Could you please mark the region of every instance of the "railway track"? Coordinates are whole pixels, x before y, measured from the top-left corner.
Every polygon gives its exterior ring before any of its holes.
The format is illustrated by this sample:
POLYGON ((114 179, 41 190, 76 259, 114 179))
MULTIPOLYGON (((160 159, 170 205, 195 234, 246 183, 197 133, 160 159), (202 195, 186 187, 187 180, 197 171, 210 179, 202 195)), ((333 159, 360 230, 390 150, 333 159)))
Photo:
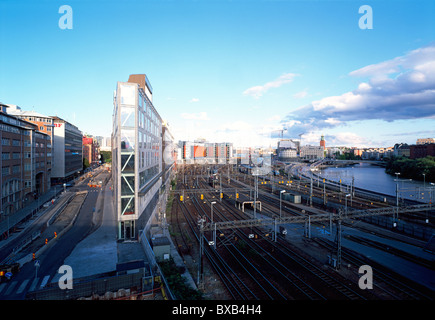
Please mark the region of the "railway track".
MULTIPOLYGON (((313 263, 299 254, 285 241, 280 241, 274 242, 268 237, 264 235, 267 231, 261 230, 258 228, 254 228, 250 232, 254 232, 260 236, 262 240, 261 244, 250 239, 246 233, 239 232, 238 234, 242 236, 244 241, 251 244, 262 258, 272 263, 279 272, 286 277, 289 282, 302 294, 299 298, 306 298, 315 300, 320 299, 325 299, 328 297, 338 299, 349 299, 354 300, 359 299, 363 300, 367 298, 358 293, 353 289, 343 284, 344 278, 339 280, 322 270, 313 263), (312 286, 312 282, 317 282, 317 290, 312 286), (310 284, 302 279, 304 275, 306 279, 310 279, 310 284), (294 270, 300 270, 299 274, 295 274, 294 270)), ((229 212, 233 211, 233 218, 242 218, 239 213, 230 206, 224 202, 229 212)), ((215 210, 219 213, 219 208, 215 210)))
MULTIPOLYGON (((359 300, 371 298, 371 295, 362 294, 353 287, 346 286, 343 280, 332 276, 304 257, 299 254, 284 241, 273 242, 270 238, 264 235, 265 230, 251 228, 250 230, 231 230, 232 236, 238 239, 232 242, 217 237, 216 250, 208 245, 204 245, 204 254, 220 278, 230 294, 235 299, 247 300, 262 299, 342 299, 359 300), (248 235, 253 232, 261 237, 255 241, 248 235), (247 247, 239 247, 241 242, 247 247)), ((199 229, 197 223, 199 216, 210 220, 209 213, 211 206, 193 196, 189 198, 191 204, 179 203, 179 207, 189 222, 199 244, 199 229)), ((394 294, 390 290, 383 288, 392 298, 399 299, 405 296, 414 299, 426 299, 429 295, 419 292, 405 284, 406 280, 393 282, 395 275, 389 277, 385 276, 383 282, 391 286, 398 293, 394 294)), ((248 218, 228 203, 225 198, 215 204, 214 209, 214 222, 248 218)), ((259 184, 261 201, 263 202, 263 210, 272 216, 277 214, 277 196, 267 194, 271 191, 266 189, 262 192, 259 184)), ((282 213, 296 215, 302 214, 301 210, 297 210, 286 206, 282 206, 282 213)), ((208 184, 197 178, 195 188, 214 190, 208 184)), ((231 186, 223 182, 224 187, 233 187, 237 184, 246 188, 247 184, 231 179, 231 186)), ((367 207, 373 207, 386 204, 371 202, 367 207)), ((366 263, 353 259, 353 265, 361 265, 366 263)), ((218 200, 218 196, 212 200, 206 198, 205 202, 218 200)), ((328 244, 323 243, 322 246, 329 250, 328 244)), ((208 242, 204 235, 204 244, 208 242)), ((186 188, 186 196, 190 189, 186 188)))
MULTIPOLYGON (((387 268, 372 261, 358 257, 350 250, 346 248, 342 248, 342 258, 347 261, 355 265, 370 265, 373 269, 373 273, 377 276, 373 284, 377 286, 379 290, 384 291, 395 299, 401 300, 405 299, 420 300, 433 300, 435 297, 433 292, 423 286, 413 283, 408 279, 392 271, 387 268)), ((323 239, 315 238, 314 241, 325 248, 331 250, 333 245, 330 241, 323 239)))
MULTIPOLYGON (((285 299, 286 297, 280 293, 270 281, 264 276, 260 270, 256 269, 254 265, 246 263, 247 259, 239 249, 231 245, 228 246, 224 256, 206 245, 204 248, 204 253, 212 266, 233 298, 238 300, 267 299, 285 299), (229 257, 232 257, 232 263, 228 263, 229 257)), ((197 202, 195 198, 191 198, 191 206, 184 203, 180 203, 180 207, 188 223, 198 242, 200 241, 200 235, 197 223, 198 218, 206 215, 204 211, 197 202)), ((208 239, 204 239, 206 243, 208 239)))
MULTIPOLYGON (((327 274, 287 247, 280 247, 275 243, 261 236, 265 240, 261 244, 250 239, 247 233, 240 230, 231 230, 243 243, 250 246, 246 250, 253 250, 257 259, 255 262, 248 261, 245 254, 245 265, 252 265, 254 262, 264 273, 267 268, 269 279, 274 279, 276 283, 285 283, 285 288, 291 288, 292 298, 303 299, 321 300, 326 299, 326 296, 343 299, 365 299, 365 298, 327 274), (306 280, 313 277, 317 280, 317 286, 326 293, 324 294, 320 293, 318 289, 314 289, 308 282, 303 280, 300 275, 301 269, 304 271, 306 280), (299 275, 292 271, 294 268, 299 269, 299 275)), ((218 218, 223 221, 229 219, 231 220, 244 218, 241 214, 230 205, 223 201, 220 207, 226 207, 224 210, 215 205, 215 210, 214 221, 218 218)), ((265 233, 263 231, 255 230, 259 234, 265 233)), ((207 187, 203 184, 197 187, 207 187)), ((195 201, 193 197, 192 201, 195 201)), ((249 270, 244 271, 249 272, 249 270)))

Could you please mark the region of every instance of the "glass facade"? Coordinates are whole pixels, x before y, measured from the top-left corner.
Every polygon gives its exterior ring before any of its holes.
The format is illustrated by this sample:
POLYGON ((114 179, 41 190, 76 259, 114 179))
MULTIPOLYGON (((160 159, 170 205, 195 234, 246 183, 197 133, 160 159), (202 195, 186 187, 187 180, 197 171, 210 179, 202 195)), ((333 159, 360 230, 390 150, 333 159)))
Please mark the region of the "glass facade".
POLYGON ((82 170, 83 166, 82 161, 82 135, 78 132, 74 132, 65 130, 65 176, 70 175, 82 170))
POLYGON ((137 222, 143 223, 143 219, 139 219, 156 192, 150 182, 155 181, 162 170, 161 165, 161 119, 143 89, 137 83, 119 82, 115 93, 113 118, 114 122, 112 137, 113 141, 112 148, 112 172, 114 184, 114 191, 115 207, 117 211, 119 226, 119 239, 135 238, 138 228, 144 227, 137 222), (140 192, 146 188, 151 191, 140 192))

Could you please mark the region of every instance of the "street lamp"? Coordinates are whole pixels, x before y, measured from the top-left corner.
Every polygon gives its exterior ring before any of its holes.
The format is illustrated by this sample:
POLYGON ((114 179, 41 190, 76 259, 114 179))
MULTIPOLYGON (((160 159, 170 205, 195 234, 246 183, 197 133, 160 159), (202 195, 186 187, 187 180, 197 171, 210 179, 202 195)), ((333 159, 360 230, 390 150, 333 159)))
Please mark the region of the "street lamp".
POLYGON ((281 190, 280 193, 280 217, 281 219, 282 209, 282 194, 286 192, 286 190, 281 190))
POLYGON ((401 174, 398 172, 395 173, 396 177, 396 207, 398 207, 399 203, 399 198, 398 183, 399 182, 398 177, 401 174))
POLYGON ((425 187, 425 173, 422 174, 424 178, 424 189, 425 187))
POLYGON ((216 201, 212 201, 214 202, 211 202, 211 223, 213 223, 213 205, 216 204, 216 201))
POLYGON ((347 216, 347 210, 348 212, 347 207, 347 198, 351 196, 351 194, 346 194, 345 197, 345 212, 347 216))

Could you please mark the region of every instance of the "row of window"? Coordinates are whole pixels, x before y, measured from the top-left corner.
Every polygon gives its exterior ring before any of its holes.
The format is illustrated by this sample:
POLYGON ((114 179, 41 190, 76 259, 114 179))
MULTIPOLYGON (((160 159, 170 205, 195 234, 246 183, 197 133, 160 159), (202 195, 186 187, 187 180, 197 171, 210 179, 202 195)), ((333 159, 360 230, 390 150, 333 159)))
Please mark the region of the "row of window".
MULTIPOLYGON (((7 138, 2 138, 2 145, 5 146, 10 146, 11 144, 11 139, 7 138)), ((12 142, 12 146, 21 146, 21 141, 19 140, 13 139, 12 142)))
POLYGON ((12 170, 11 172, 11 167, 9 166, 2 167, 2 176, 6 176, 11 174, 12 171, 12 174, 20 173, 21 169, 21 165, 14 165, 13 167, 12 165, 12 170))
POLYGON ((52 123, 52 119, 51 118, 47 118, 31 117, 25 117, 26 119, 30 121, 43 122, 52 123))
POLYGON ((20 182, 17 180, 11 180, 2 185, 2 197, 4 197, 17 192, 20 191, 20 182))
MULTIPOLYGON (((2 176, 6 176, 12 174, 16 174, 21 172, 21 164, 17 165, 9 166, 3 166, 2 169, 2 176), (11 169, 12 167, 12 171, 11 169)), ((36 162, 34 165, 34 169, 40 168, 44 168, 46 165, 46 163, 49 166, 51 165, 51 161, 47 161, 47 163, 43 161, 40 162, 36 162)), ((32 167, 33 166, 29 163, 25 163, 24 166, 24 171, 31 171, 32 167)))
MULTIPOLYGON (((21 146, 21 141, 16 139, 12 139, 12 145, 11 143, 11 139, 7 138, 2 138, 2 145, 5 146, 21 146)), ((49 148, 51 148, 51 144, 48 144, 46 145, 43 143, 34 142, 33 146, 39 148, 43 148, 46 146, 49 148)), ((30 141, 26 140, 24 142, 24 146, 26 147, 30 147, 31 145, 30 141)))
MULTIPOLYGON (((8 152, 2 152, 2 160, 19 159, 21 159, 21 153, 17 152, 12 152, 14 153, 8 152), (12 153, 12 158, 11 156, 12 153)), ((52 153, 44 153, 40 152, 42 153, 35 153, 35 157, 43 157, 47 156, 47 158, 50 158, 52 155, 52 153)), ((25 152, 24 155, 25 159, 30 159, 31 157, 31 153, 29 152, 25 152)))
POLYGON ((21 159, 21 153, 15 152, 12 153, 12 159, 11 157, 11 153, 9 152, 3 152, 2 155, 2 160, 19 159, 21 159))

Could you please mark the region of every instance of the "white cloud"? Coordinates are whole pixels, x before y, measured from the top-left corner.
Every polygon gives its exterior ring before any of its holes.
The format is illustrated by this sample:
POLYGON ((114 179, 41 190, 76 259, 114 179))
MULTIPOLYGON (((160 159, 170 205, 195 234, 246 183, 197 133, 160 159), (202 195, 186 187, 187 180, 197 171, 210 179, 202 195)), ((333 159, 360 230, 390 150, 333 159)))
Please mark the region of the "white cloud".
POLYGON ((299 99, 301 99, 307 96, 308 92, 307 93, 307 89, 306 89, 302 91, 294 94, 293 97, 299 99))
POLYGON ((277 121, 281 120, 281 116, 279 115, 276 115, 272 116, 266 119, 268 121, 277 121))
POLYGON ((354 133, 350 132, 340 132, 333 135, 330 135, 325 138, 327 144, 333 146, 338 146, 359 147, 368 147, 373 145, 373 143, 369 140, 354 133))
POLYGON ((182 113, 181 116, 183 119, 190 120, 210 120, 208 117, 206 112, 201 112, 197 113, 182 113))
POLYGON ((294 77, 298 75, 297 74, 291 73, 287 73, 274 80, 263 85, 256 86, 249 88, 243 92, 244 95, 248 95, 253 97, 256 99, 258 99, 271 88, 277 88, 287 83, 292 82, 294 77))
POLYGON ((199 102, 199 99, 197 98, 193 98, 188 102, 192 103, 195 102, 199 102))
POLYGON ((367 66, 349 73, 350 76, 369 77, 368 81, 361 82, 356 89, 337 96, 326 97, 294 110, 283 119, 282 123, 289 128, 288 134, 293 137, 300 133, 343 125, 350 121, 378 119, 390 122, 401 119, 410 119, 431 118, 435 116, 435 45, 411 51, 403 56, 379 63, 367 66))

